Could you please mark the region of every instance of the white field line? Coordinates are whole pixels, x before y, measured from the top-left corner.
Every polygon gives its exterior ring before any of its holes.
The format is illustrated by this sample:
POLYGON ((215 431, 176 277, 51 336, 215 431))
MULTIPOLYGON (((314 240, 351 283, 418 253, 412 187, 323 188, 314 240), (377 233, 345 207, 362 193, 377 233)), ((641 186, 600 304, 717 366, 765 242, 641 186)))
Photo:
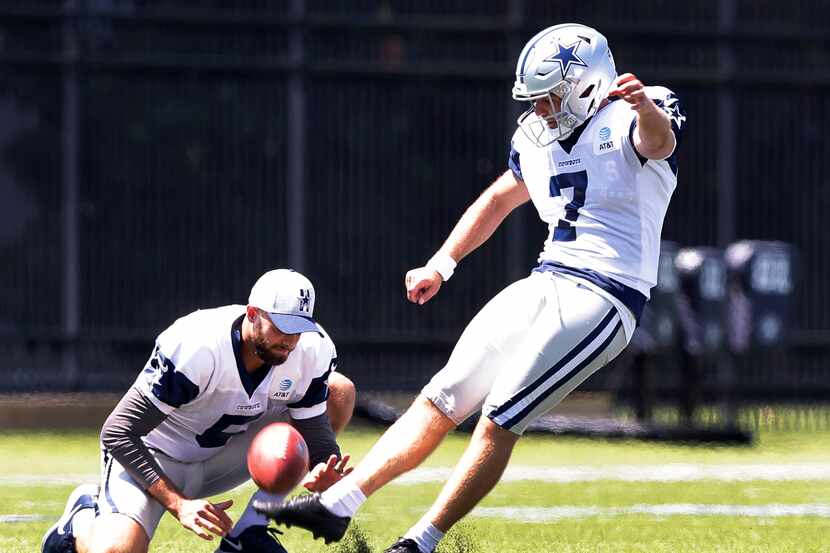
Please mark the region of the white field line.
MULTIPOLYGON (((479 507, 473 510, 470 516, 480 518, 497 518, 532 523, 548 522, 566 519, 578 519, 596 517, 611 517, 631 515, 648 515, 661 517, 678 516, 716 516, 774 518, 792 516, 830 518, 830 504, 777 504, 755 505, 692 504, 639 504, 625 507, 566 506, 556 507, 479 507)), ((49 518, 44 515, 28 514, 0 515, 0 524, 40 521, 49 518)))
POLYGON ((722 516, 767 518, 793 516, 808 516, 830 518, 830 504, 777 504, 755 505, 692 504, 639 504, 623 507, 584 507, 572 506, 550 507, 478 507, 470 515, 474 517, 507 519, 525 522, 546 522, 564 519, 574 519, 594 517, 608 517, 643 514, 662 517, 673 516, 722 516))
MULTIPOLYGON (((675 464, 657 465, 609 465, 592 467, 579 465, 551 467, 527 466, 509 466, 502 478, 502 482, 532 481, 562 483, 608 480, 635 482, 679 482, 705 480, 730 481, 750 481, 757 480, 780 481, 813 480, 830 480, 830 463, 768 464, 675 464)), ((446 481, 449 477, 452 469, 448 467, 420 468, 408 473, 395 481, 399 484, 406 485, 446 481)))
POLYGON ((12 487, 21 486, 34 486, 41 485, 45 486, 58 485, 70 485, 84 483, 96 483, 100 481, 100 474, 96 473, 84 473, 82 474, 28 474, 0 475, 0 486, 7 486, 12 487))
MULTIPOLYGON (((757 480, 768 481, 779 481, 830 480, 830 463, 762 464, 682 464, 675 463, 658 465, 619 465, 589 466, 579 465, 548 467, 515 465, 508 467, 502 479, 505 482, 534 481, 556 483, 567 483, 605 480, 635 482, 681 482, 705 480, 745 482, 757 480)), ((79 474, 30 474, 0 475, 0 486, 67 485, 100 481, 97 473, 79 474)), ((402 485, 414 485, 426 483, 440 483, 446 481, 452 471, 451 467, 416 468, 393 482, 402 485)))
POLYGON ((5 515, 0 515, 0 523, 11 523, 28 522, 45 520, 49 518, 44 515, 32 514, 7 514, 5 515))

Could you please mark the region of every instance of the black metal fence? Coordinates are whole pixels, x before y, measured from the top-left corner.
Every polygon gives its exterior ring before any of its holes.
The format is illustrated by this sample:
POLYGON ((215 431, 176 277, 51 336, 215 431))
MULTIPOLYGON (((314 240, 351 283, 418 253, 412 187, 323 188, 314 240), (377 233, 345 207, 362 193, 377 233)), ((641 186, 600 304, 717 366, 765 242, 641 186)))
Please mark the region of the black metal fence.
MULTIPOLYGON (((790 351, 747 361, 739 368, 739 388, 747 393, 760 390, 788 400, 826 398, 830 388, 830 232, 825 221, 830 199, 824 160, 830 159, 830 52, 826 2, 736 0, 617 2, 319 0, 208 2, 116 0, 0 1, 0 330, 0 390, 124 389, 144 362, 156 334, 177 317, 199 307, 245 302, 250 285, 267 268, 290 265, 308 274, 318 290, 318 317, 338 343, 343 367, 365 388, 417 388, 441 363, 466 322, 501 287, 529 271, 546 233, 531 207, 521 208, 481 250, 465 260, 450 285, 429 305, 417 308, 404 302, 402 274, 434 253, 467 204, 503 169, 518 107, 509 97, 515 56, 532 33, 554 23, 579 20, 607 34, 619 68, 677 91, 688 113, 688 129, 679 156, 679 181, 663 236, 684 245, 725 245, 739 238, 786 240, 798 247, 801 263, 790 351)), ((594 380, 598 388, 618 377, 594 380)))

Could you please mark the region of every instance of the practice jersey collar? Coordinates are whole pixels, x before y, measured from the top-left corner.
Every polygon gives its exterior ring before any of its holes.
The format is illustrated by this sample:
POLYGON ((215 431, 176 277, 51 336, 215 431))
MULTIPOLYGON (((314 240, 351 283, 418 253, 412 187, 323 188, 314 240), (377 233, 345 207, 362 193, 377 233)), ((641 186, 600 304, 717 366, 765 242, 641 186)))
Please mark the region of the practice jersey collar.
POLYGON ((572 149, 578 141, 581 136, 583 132, 587 127, 593 117, 593 116, 574 129, 570 136, 565 139, 558 141, 559 146, 568 154, 570 155, 572 149))
POLYGON ((257 388, 268 375, 272 367, 271 365, 264 365, 258 369, 253 373, 248 373, 245 367, 242 355, 242 339, 241 332, 242 322, 245 315, 243 314, 232 323, 231 332, 231 341, 241 384, 250 398, 257 388))

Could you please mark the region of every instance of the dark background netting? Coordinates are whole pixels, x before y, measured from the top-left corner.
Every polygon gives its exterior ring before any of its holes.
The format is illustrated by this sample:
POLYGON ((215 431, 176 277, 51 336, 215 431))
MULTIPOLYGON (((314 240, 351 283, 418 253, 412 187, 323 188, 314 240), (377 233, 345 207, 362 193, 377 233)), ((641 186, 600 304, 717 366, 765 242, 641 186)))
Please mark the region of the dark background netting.
MULTIPOLYGON (((250 285, 267 268, 293 265, 310 276, 319 294, 317 317, 339 344, 342 367, 365 389, 416 389, 441 363, 466 322, 499 288, 530 271, 546 233, 531 207, 519 209, 482 249, 465 261, 446 290, 424 309, 404 302, 403 272, 427 260, 471 200, 506 167, 506 153, 520 107, 509 98, 514 59, 527 39, 544 26, 573 20, 596 26, 608 35, 619 69, 676 90, 688 113, 688 129, 679 156, 679 182, 663 236, 682 245, 720 245, 739 238, 786 240, 797 247, 801 263, 793 310, 792 347, 784 353, 747 358, 740 368, 739 384, 749 394, 818 397, 830 390, 830 234, 826 222, 830 196, 825 167, 828 156, 830 54, 825 24, 830 8, 819 1, 644 2, 376 1, 213 2, 81 0, 0 3, 0 390, 123 390, 144 362, 156 334, 177 317, 199 307, 245 302, 250 285)), ((608 388, 626 380, 612 369, 590 381, 588 387, 608 388)), ((671 366, 662 377, 673 383, 671 366)))

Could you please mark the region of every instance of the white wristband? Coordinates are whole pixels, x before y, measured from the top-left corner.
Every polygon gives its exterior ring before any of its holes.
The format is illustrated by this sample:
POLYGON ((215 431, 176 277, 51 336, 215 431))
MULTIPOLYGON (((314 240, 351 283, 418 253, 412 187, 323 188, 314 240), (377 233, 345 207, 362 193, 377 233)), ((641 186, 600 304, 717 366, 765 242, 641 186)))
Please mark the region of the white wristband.
POLYGON ((438 252, 426 263, 425 267, 439 273, 444 281, 448 281, 452 276, 457 265, 457 262, 449 255, 438 252))

